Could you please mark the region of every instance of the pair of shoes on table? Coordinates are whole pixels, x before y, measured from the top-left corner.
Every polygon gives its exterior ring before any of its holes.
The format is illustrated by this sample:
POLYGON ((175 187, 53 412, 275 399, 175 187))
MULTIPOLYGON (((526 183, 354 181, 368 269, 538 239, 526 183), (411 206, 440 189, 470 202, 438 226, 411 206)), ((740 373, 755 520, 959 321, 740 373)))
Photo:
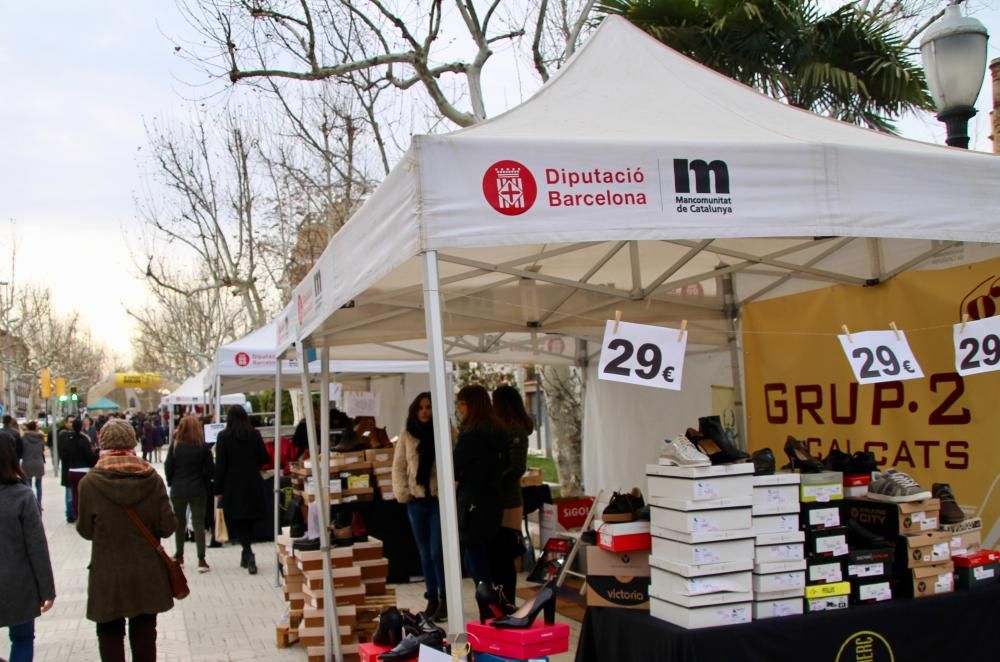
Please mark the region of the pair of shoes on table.
POLYGON ((642 513, 645 512, 646 519, 648 519, 648 511, 641 492, 638 488, 634 488, 628 493, 614 492, 608 504, 602 512, 601 521, 609 523, 631 522, 642 518, 642 513))
POLYGON ((378 656, 385 662, 409 660, 416 657, 422 645, 439 650, 443 648, 445 637, 444 630, 436 626, 422 612, 415 616, 407 610, 399 610, 393 606, 384 610, 379 618, 379 625, 372 639, 373 643, 384 646, 395 646, 389 651, 378 656))
POLYGON ((953 524, 964 521, 966 517, 965 513, 958 504, 949 484, 943 483, 933 483, 931 492, 933 497, 940 500, 940 522, 946 524, 953 524))
POLYGON ((320 541, 319 537, 313 538, 309 538, 304 536, 294 540, 292 546, 294 551, 315 551, 320 549, 320 541))
POLYGON ((895 469, 889 469, 888 471, 874 474, 869 485, 868 498, 872 500, 899 503, 918 501, 931 498, 931 493, 922 487, 910 476, 895 469))
POLYGON ((772 475, 775 473, 776 463, 775 457, 773 451, 769 448, 765 448, 751 453, 751 460, 754 466, 754 476, 772 475))
POLYGON ((480 615, 480 623, 484 624, 487 619, 502 618, 514 612, 517 608, 505 595, 502 587, 493 585, 482 580, 477 586, 475 596, 480 615))
POLYGON ((818 473, 824 471, 826 468, 820 459, 810 455, 808 451, 808 446, 805 441, 796 440, 793 436, 789 435, 784 446, 784 450, 790 461, 787 467, 802 473, 818 473))
POLYGON ((555 624, 556 602, 557 595, 555 583, 551 581, 541 587, 536 595, 514 612, 495 619, 489 625, 499 629, 526 629, 532 626, 539 612, 543 612, 544 625, 551 626, 555 624))
POLYGON ((700 451, 686 435, 678 435, 672 439, 664 441, 664 445, 659 457, 660 464, 684 467, 697 467, 710 466, 712 463, 709 457, 700 451))
POLYGON ((688 428, 684 435, 697 445, 698 449, 708 457, 712 465, 734 463, 746 461, 750 457, 747 453, 737 448, 730 440, 723 427, 719 416, 706 416, 699 418, 699 429, 688 428))
POLYGON ((829 470, 841 472, 847 475, 867 475, 877 471, 877 463, 873 452, 857 451, 853 455, 836 449, 831 451, 823 461, 824 467, 829 470))

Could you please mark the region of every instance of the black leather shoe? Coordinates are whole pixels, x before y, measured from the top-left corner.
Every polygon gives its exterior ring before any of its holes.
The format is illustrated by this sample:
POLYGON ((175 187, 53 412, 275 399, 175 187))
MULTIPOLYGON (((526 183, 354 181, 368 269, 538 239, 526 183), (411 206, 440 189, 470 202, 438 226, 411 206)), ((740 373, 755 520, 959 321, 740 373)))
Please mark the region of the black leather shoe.
POLYGON ((827 469, 847 474, 855 473, 853 470, 853 465, 852 456, 840 450, 831 450, 827 457, 823 460, 823 464, 827 469))
POLYGON ((722 450, 721 457, 715 458, 709 455, 712 464, 721 464, 741 461, 750 458, 748 454, 734 446, 730 441, 723 427, 719 416, 708 416, 699 418, 699 431, 703 437, 710 439, 722 450))
POLYGON ((247 567, 249 575, 256 575, 258 571, 256 563, 254 553, 249 553, 247 561, 247 567))
POLYGON ((379 646, 388 647, 392 648, 399 645, 403 637, 403 620, 402 615, 396 607, 388 607, 381 612, 378 621, 378 626, 372 638, 372 642, 379 646))
POLYGON ((320 549, 320 538, 310 538, 302 537, 293 541, 293 550, 304 551, 315 551, 320 549))
POLYGON ((499 618, 510 614, 516 610, 516 607, 509 602, 505 597, 502 590, 485 581, 481 581, 477 586, 475 594, 475 598, 480 611, 480 624, 485 624, 486 619, 499 618))
POLYGON ((515 612, 492 621, 491 625, 496 628, 503 629, 526 629, 531 627, 539 612, 544 611, 544 621, 546 626, 554 625, 556 608, 556 592, 554 582, 549 582, 541 588, 532 600, 525 603, 515 612))
POLYGON ((400 643, 390 651, 379 655, 379 659, 386 662, 416 659, 422 644, 440 651, 443 646, 445 634, 439 627, 432 630, 426 630, 418 633, 410 632, 405 635, 400 643))
POLYGON ((248 565, 248 555, 245 549, 241 553, 241 558, 240 567, 245 569, 248 565))
POLYGON ((812 456, 808 453, 808 446, 804 441, 800 441, 789 435, 786 441, 784 448, 785 452, 789 458, 791 467, 798 470, 802 473, 818 473, 824 471, 825 467, 819 459, 812 456))
POLYGON ((754 475, 760 476, 763 475, 772 475, 775 471, 775 457, 771 448, 764 448, 753 453, 751 457, 754 467, 754 475))

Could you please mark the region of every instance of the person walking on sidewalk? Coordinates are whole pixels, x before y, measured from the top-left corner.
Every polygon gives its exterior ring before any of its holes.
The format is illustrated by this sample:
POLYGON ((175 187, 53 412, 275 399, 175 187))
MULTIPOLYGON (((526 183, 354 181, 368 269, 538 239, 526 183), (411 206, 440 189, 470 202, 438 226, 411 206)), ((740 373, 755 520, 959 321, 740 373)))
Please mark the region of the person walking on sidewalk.
POLYGON ((198 561, 198 573, 210 571, 206 559, 205 522, 205 511, 207 503, 207 490, 211 482, 214 469, 214 463, 211 451, 204 442, 202 425, 195 416, 186 416, 181 419, 172 444, 168 447, 165 464, 165 473, 176 520, 175 543, 175 560, 183 566, 185 536, 187 524, 187 512, 190 508, 198 561))
POLYGON ((82 421, 69 415, 66 420, 65 429, 59 432, 58 449, 60 458, 62 483, 66 490, 66 518, 68 523, 76 522, 77 516, 73 496, 74 486, 70 474, 70 469, 86 468, 93 467, 96 459, 92 453, 89 438, 82 434, 82 421))
POLYGON ((131 509, 156 539, 167 538, 174 533, 176 523, 163 481, 150 464, 135 455, 137 440, 134 430, 127 422, 116 419, 105 424, 100 433, 101 455, 95 467, 80 483, 78 532, 84 539, 92 541, 86 618, 96 623, 99 650, 102 662, 126 662, 124 643, 127 619, 132 662, 156 662, 156 615, 173 608, 173 593, 163 560, 140 531, 127 509, 131 509))
POLYGON ((227 412, 227 427, 219 433, 215 449, 216 457, 214 488, 217 497, 221 496, 220 506, 224 513, 229 532, 242 545, 241 567, 246 567, 250 575, 257 574, 256 561, 251 547, 253 522, 263 516, 265 511, 264 494, 261 484, 260 468, 271 461, 260 434, 251 424, 246 410, 241 405, 233 405, 227 412))
POLYGON ((3 599, 0 603, 0 626, 9 628, 10 645, 9 662, 32 662, 34 645, 34 622, 37 617, 51 608, 55 598, 54 581, 46 538, 37 504, 24 474, 19 465, 14 437, 5 431, 0 431, 0 560, 0 584, 3 588, 3 599))
POLYGON ((37 421, 29 421, 26 425, 26 429, 22 437, 23 453, 21 463, 23 471, 29 480, 33 481, 40 512, 42 507, 42 482, 45 466, 45 441, 43 436, 37 429, 37 421))

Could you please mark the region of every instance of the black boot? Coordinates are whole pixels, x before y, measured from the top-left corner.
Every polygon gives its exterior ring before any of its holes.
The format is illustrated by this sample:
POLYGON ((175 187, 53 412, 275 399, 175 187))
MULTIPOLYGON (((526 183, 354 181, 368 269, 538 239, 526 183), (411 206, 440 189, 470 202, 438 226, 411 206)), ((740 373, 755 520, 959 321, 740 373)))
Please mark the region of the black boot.
POLYGON ((427 619, 433 620, 434 617, 440 605, 440 600, 435 596, 429 596, 425 593, 425 597, 427 600, 427 606, 422 612, 427 619))
POLYGON ((439 623, 446 623, 448 619, 447 604, 446 596, 441 596, 438 602, 438 606, 433 615, 428 618, 434 622, 439 623))
POLYGON ((250 575, 256 575, 258 571, 256 563, 254 554, 251 552, 247 552, 247 568, 250 575))
POLYGON ((241 555, 240 568, 247 568, 248 564, 248 553, 246 549, 242 549, 241 555))

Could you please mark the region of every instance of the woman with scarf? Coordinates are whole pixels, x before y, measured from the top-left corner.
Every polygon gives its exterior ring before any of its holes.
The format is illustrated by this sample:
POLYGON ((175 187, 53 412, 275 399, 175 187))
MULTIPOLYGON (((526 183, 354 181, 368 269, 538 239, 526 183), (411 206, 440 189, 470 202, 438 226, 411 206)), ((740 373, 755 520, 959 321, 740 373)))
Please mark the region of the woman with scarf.
POLYGON ((132 517, 133 513, 157 540, 170 537, 174 533, 176 524, 163 481, 150 464, 134 454, 137 441, 134 429, 125 420, 113 419, 103 426, 100 435, 100 456, 95 466, 81 481, 79 487, 79 516, 76 526, 78 533, 92 544, 86 617, 96 623, 101 662, 126 662, 124 641, 127 619, 132 662, 154 662, 156 658, 156 615, 173 607, 173 595, 166 567, 158 553, 140 531, 132 517))
POLYGON ((418 548, 425 581, 427 605, 423 613, 429 618, 436 621, 447 621, 447 616, 439 508, 431 398, 430 392, 419 393, 409 407, 408 415, 396 446, 392 476, 394 494, 400 503, 406 504, 411 526, 418 548))

